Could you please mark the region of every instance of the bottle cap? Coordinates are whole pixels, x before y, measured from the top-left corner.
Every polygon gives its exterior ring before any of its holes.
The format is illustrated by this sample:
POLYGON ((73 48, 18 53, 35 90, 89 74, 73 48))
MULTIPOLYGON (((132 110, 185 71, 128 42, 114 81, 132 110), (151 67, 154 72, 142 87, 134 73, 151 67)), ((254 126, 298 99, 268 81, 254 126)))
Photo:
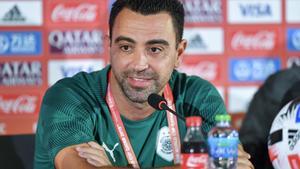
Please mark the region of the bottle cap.
POLYGON ((231 122, 231 116, 227 114, 219 114, 215 116, 215 120, 218 122, 223 121, 231 122))
POLYGON ((187 117, 186 119, 186 123, 187 127, 197 126, 201 126, 202 120, 203 119, 199 116, 190 116, 192 117, 187 117))

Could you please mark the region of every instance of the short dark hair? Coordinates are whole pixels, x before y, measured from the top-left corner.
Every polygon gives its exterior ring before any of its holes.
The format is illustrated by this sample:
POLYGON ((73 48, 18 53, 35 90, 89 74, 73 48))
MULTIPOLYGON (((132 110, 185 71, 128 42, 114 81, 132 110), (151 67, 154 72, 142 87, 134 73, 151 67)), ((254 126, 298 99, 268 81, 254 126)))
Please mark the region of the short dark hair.
POLYGON ((111 41, 112 39, 112 31, 116 17, 124 8, 126 8, 143 15, 147 15, 156 14, 162 12, 166 12, 171 16, 173 25, 175 31, 176 39, 176 44, 178 44, 182 40, 184 23, 184 8, 182 3, 178 0, 115 0, 117 1, 113 3, 111 10, 109 20, 109 37, 111 41))

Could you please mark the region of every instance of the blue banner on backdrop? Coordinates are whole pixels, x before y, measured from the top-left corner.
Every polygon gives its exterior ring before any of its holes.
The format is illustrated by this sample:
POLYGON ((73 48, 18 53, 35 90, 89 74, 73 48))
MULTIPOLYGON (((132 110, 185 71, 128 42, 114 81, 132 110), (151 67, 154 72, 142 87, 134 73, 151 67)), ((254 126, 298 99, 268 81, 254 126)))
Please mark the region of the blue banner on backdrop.
POLYGON ((229 66, 230 72, 230 81, 235 82, 254 82, 263 81, 271 74, 279 70, 281 65, 280 60, 279 58, 252 58, 248 57, 250 58, 236 58, 230 59, 230 68, 229 66))
POLYGON ((20 56, 33 55, 40 55, 42 52, 42 41, 41 32, 33 31, 16 32, 8 31, 1 31, 0 34, 0 56, 7 56, 16 55, 20 56))

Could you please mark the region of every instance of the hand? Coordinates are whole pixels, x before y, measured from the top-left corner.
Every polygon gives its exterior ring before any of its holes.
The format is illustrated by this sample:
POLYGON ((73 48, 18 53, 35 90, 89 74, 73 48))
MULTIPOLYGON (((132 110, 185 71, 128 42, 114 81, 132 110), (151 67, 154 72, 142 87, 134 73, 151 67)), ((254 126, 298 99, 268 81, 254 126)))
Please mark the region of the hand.
POLYGON ((252 163, 251 163, 249 159, 251 158, 250 154, 249 154, 246 152, 244 150, 241 144, 239 144, 238 147, 238 156, 237 169, 254 169, 254 167, 252 163))
POLYGON ((78 152, 78 154, 79 156, 85 159, 90 164, 96 167, 109 166, 111 166, 112 165, 105 152, 104 148, 99 145, 98 143, 92 141, 87 143, 90 146, 79 146, 74 149, 78 152))

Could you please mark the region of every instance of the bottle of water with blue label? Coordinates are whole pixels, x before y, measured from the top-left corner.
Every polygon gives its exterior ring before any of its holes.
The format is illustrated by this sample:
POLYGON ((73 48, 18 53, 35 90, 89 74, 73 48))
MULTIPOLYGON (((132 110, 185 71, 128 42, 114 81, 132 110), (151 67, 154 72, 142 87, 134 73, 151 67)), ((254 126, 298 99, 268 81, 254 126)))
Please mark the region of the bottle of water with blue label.
POLYGON ((231 116, 226 114, 220 114, 215 117, 215 119, 217 123, 215 127, 211 129, 211 130, 208 134, 208 139, 210 158, 210 168, 213 169, 235 169, 237 165, 238 151, 238 145, 239 141, 238 136, 238 132, 231 127, 231 116))

